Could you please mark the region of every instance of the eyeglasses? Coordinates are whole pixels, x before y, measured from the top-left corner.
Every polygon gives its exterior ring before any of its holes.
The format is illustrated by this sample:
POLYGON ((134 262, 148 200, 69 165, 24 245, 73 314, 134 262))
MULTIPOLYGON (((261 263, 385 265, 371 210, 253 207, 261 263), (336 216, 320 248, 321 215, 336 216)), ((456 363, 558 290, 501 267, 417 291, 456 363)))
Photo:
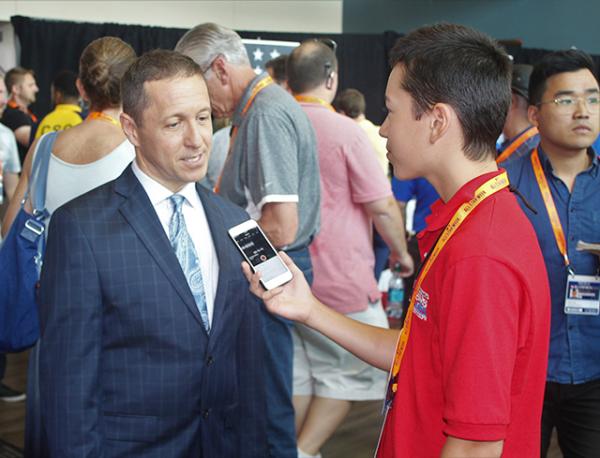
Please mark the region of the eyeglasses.
MULTIPOLYGON (((334 40, 327 38, 314 38, 313 40, 326 46, 335 54, 337 49, 337 44, 334 40)), ((330 62, 326 62, 324 65, 324 70, 325 76, 327 79, 331 75, 332 71, 333 64, 330 62)))
POLYGON ((595 113, 599 111, 600 105, 600 95, 596 94, 581 97, 569 96, 561 96, 549 101, 540 102, 536 105, 550 104, 551 103, 555 105, 559 111, 565 113, 573 111, 577 105, 578 101, 583 101, 585 103, 588 110, 595 113))

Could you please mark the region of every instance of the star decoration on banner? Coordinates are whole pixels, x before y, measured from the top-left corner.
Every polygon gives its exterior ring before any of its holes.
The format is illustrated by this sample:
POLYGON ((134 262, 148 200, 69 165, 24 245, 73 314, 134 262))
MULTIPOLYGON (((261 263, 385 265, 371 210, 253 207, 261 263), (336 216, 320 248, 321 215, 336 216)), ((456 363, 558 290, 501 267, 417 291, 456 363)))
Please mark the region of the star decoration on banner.
POLYGON ((244 44, 252 67, 254 71, 257 75, 263 73, 265 70, 264 66, 268 60, 276 58, 280 56, 289 54, 293 49, 299 45, 299 42, 275 41, 271 40, 251 39, 242 39, 244 44))

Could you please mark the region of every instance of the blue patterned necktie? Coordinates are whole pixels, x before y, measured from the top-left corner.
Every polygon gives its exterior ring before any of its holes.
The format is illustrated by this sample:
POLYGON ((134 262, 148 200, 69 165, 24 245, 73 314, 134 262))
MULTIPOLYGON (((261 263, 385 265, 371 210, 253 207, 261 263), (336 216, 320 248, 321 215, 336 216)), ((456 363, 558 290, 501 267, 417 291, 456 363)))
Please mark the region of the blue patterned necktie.
POLYGON ((182 210, 183 203, 185 202, 185 197, 175 194, 169 198, 173 207, 173 211, 169 226, 169 239, 181 266, 196 303, 206 331, 210 331, 210 326, 203 283, 203 279, 199 260, 191 238, 187 230, 182 210))

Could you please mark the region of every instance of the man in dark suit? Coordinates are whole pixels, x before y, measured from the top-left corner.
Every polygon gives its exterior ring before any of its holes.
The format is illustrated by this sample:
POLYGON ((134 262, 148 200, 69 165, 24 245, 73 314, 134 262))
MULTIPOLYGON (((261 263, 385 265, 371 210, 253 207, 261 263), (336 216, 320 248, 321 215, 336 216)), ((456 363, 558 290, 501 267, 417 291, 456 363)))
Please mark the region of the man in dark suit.
POLYGON ((41 406, 51 457, 177 457, 230 458, 266 456, 264 411, 263 352, 258 303, 248 295, 239 267, 241 259, 226 230, 248 218, 242 210, 194 184, 206 174, 212 132, 208 92, 199 67, 190 59, 172 51, 153 51, 139 58, 124 75, 122 127, 136 149, 136 159, 120 177, 61 207, 52 217, 41 283, 41 406))

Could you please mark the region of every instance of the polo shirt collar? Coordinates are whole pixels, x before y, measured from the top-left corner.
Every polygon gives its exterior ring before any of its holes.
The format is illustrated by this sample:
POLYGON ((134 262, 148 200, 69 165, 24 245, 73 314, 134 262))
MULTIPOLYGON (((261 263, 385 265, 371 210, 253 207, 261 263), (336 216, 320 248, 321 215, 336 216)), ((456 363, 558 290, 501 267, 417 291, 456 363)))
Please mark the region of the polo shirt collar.
POLYGON ((426 224, 426 228, 418 234, 418 238, 423 237, 428 232, 435 232, 445 227, 461 205, 473 198, 476 190, 487 181, 503 172, 503 170, 499 170, 486 173, 475 178, 463 185, 451 198, 448 202, 444 203, 442 199, 439 199, 431 205, 431 214, 425 220, 426 224))
MULTIPOLYGON (((592 176, 597 177, 600 163, 598 156, 591 145, 587 150, 587 154, 592 158, 591 164, 586 170, 580 173, 590 173, 592 176)), ((553 174, 553 169, 550 161, 544 152, 541 145, 536 148, 538 148, 538 153, 542 167, 547 174, 553 174)))
POLYGON ((60 104, 56 105, 55 110, 59 110, 74 111, 80 113, 81 113, 82 110, 80 106, 75 104, 60 104))
POLYGON ((266 72, 256 76, 250 83, 245 90, 238 104, 232 117, 232 126, 239 126, 243 120, 243 116, 242 112, 246 104, 250 98, 252 91, 257 84, 262 80, 269 76, 266 72))

